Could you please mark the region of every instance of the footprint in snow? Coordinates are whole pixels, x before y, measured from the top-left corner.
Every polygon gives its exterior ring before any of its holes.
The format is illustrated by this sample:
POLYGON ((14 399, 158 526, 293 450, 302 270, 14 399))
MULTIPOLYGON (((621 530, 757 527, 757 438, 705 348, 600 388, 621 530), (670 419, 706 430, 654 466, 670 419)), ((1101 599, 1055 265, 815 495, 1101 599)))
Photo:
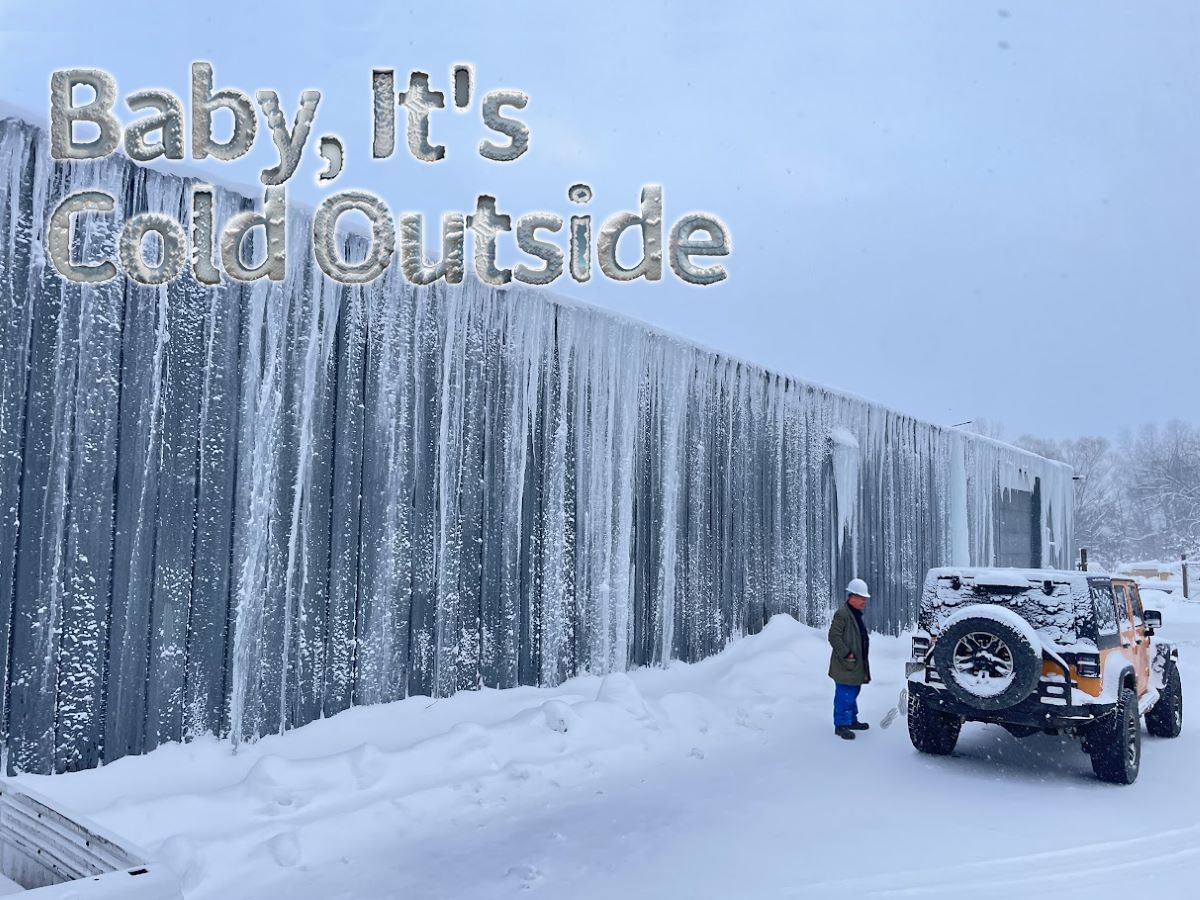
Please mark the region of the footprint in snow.
POLYGON ((300 861, 300 845, 295 833, 288 831, 277 834, 267 842, 268 850, 275 862, 282 867, 293 867, 300 861))
POLYGON ((530 890, 543 880, 543 874, 535 865, 527 863, 511 867, 505 873, 506 878, 520 881, 522 890, 530 890))
POLYGON ((349 759, 350 766, 357 786, 360 790, 365 790, 379 783, 387 772, 388 765, 385 756, 375 747, 369 744, 365 744, 351 752, 349 759))

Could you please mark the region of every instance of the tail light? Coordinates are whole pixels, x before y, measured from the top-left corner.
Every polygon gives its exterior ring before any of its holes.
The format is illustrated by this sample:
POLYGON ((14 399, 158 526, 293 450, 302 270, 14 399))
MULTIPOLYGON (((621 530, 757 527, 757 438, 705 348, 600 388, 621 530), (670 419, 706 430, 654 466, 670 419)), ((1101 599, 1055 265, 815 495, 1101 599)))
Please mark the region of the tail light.
POLYGON ((1075 667, 1078 677, 1097 678, 1101 677, 1101 667, 1100 656, 1096 654, 1081 653, 1076 655, 1075 660, 1075 667))
POLYGON ((928 636, 913 636, 912 643, 912 658, 916 661, 924 662, 929 653, 931 642, 928 636))

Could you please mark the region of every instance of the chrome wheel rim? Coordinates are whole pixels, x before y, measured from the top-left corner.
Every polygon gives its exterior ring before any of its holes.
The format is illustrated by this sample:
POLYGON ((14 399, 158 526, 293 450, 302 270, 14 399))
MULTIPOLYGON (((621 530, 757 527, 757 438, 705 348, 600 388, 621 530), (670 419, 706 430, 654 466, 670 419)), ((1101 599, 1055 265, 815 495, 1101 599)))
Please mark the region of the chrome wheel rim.
POLYGON ((1013 654, 1008 646, 999 636, 984 632, 973 632, 961 637, 953 649, 953 666, 956 674, 973 678, 1004 679, 1011 677, 1014 670, 1013 654))

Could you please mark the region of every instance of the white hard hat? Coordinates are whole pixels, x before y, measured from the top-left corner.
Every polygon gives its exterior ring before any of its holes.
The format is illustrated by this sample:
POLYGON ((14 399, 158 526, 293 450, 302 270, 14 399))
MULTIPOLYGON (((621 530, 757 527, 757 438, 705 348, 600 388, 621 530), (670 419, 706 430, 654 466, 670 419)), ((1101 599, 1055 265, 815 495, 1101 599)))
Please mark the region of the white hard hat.
POLYGON ((856 578, 849 582, 846 589, 847 593, 869 599, 870 597, 867 585, 862 579, 856 578))

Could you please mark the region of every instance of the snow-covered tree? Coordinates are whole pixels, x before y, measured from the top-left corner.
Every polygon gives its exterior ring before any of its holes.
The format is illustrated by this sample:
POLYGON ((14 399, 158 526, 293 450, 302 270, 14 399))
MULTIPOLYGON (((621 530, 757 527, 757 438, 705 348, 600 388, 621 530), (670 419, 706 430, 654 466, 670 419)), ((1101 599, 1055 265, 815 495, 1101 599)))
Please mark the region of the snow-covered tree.
POLYGON ((1125 558, 1129 549, 1127 539, 1127 520, 1123 498, 1122 473, 1110 442, 1106 438, 1090 436, 1060 441, 1049 440, 1027 435, 1018 439, 1018 445, 1040 455, 1068 463, 1075 471, 1075 545, 1088 548, 1092 557, 1102 566, 1112 565, 1125 558))
POLYGON ((1131 555, 1143 558, 1176 558, 1180 552, 1192 551, 1193 555, 1200 546, 1200 427, 1180 421, 1171 421, 1164 427, 1147 426, 1137 436, 1124 438, 1120 458, 1129 524, 1127 539, 1131 555))
POLYGON ((1037 454, 1069 463, 1075 471, 1075 546, 1088 548, 1092 559, 1104 568, 1135 559, 1177 559, 1182 551, 1194 557, 1200 554, 1200 426, 1176 420, 1163 426, 1147 426, 1135 435, 1125 434, 1115 448, 1107 438, 1093 436, 1059 441, 1024 435, 1015 443, 1037 454))

